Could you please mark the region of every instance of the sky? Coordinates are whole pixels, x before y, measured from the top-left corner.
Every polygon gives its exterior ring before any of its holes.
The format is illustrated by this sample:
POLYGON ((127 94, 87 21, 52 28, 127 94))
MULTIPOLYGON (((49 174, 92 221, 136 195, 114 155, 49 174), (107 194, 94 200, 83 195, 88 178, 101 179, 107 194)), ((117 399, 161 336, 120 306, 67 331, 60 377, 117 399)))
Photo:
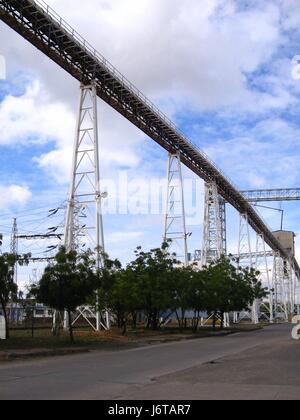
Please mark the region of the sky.
MULTIPOLYGON (((297 57, 300 53, 300 15, 299 0, 93 0, 87 0, 84 5, 78 0, 48 0, 48 4, 110 61, 172 120, 185 135, 211 158, 239 189, 254 189, 299 187, 300 81, 297 57)), ((0 21, 0 65, 6 63, 6 78, 0 81, 0 230, 4 235, 3 250, 8 249, 13 216, 17 217, 20 233, 44 233, 53 226, 63 230, 64 208, 49 218, 49 210, 64 206, 68 191, 79 87, 75 80, 0 21)), ((109 193, 105 208, 125 193, 117 181, 126 175, 130 184, 132 200, 136 191, 150 185, 166 178, 167 153, 99 99, 98 104, 101 175, 103 179, 102 189, 109 193)), ((125 263, 131 260, 136 245, 143 245, 146 249, 160 245, 163 232, 163 215, 152 211, 141 214, 134 210, 129 214, 104 214, 105 244, 110 255, 119 258, 125 263)), ((203 184, 188 169, 183 170, 187 182, 186 199, 189 214, 188 223, 190 252, 202 248, 203 184)), ((228 205, 228 242, 230 252, 237 252, 238 216, 228 205)), ((298 203, 285 203, 285 228, 300 233, 298 203)), ((43 256, 49 244, 41 241, 19 241, 20 251, 32 251, 35 256, 43 256)), ((280 215, 279 211, 259 209, 260 213, 273 230, 280 229, 280 215)), ((23 275, 22 282, 36 274, 42 267, 32 265, 23 275)), ((298 256, 300 242, 297 238, 298 256)))

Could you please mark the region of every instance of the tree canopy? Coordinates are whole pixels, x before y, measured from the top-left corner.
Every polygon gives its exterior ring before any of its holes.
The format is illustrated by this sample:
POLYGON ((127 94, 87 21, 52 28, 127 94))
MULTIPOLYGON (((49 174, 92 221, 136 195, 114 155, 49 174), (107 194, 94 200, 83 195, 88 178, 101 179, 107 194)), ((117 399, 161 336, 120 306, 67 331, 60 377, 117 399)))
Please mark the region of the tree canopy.
POLYGON ((243 269, 224 257, 199 271, 195 265, 184 267, 178 263, 176 256, 169 253, 169 243, 164 243, 162 247, 145 252, 139 246, 135 252, 135 259, 124 269, 118 266, 111 275, 111 281, 107 278, 107 285, 105 290, 108 308, 114 312, 120 326, 126 331, 126 325, 129 319, 135 324, 136 313, 141 312, 146 315, 148 327, 154 329, 159 327, 161 318, 167 313, 175 313, 180 328, 184 328, 186 313, 192 311, 194 315, 193 320, 193 328, 197 330, 201 313, 207 312, 212 316, 215 326, 217 318, 221 318, 223 327, 223 315, 228 312, 246 310, 251 306, 255 299, 261 299, 266 296, 266 291, 258 280, 259 272, 249 268, 243 269))
POLYGON ((21 256, 7 253, 0 255, 0 302, 6 324, 6 337, 9 338, 9 321, 7 313, 7 307, 10 302, 14 302, 18 300, 18 287, 14 280, 15 270, 17 264, 22 265, 28 264, 28 259, 31 255, 25 255, 21 256))
POLYGON ((201 269, 193 265, 186 267, 178 262, 176 256, 169 251, 170 243, 164 243, 160 248, 156 248, 146 252, 139 246, 135 251, 135 259, 124 269, 119 260, 111 260, 108 255, 102 253, 100 268, 96 263, 91 252, 81 254, 75 251, 68 252, 62 247, 56 257, 55 262, 47 267, 41 281, 31 289, 38 302, 43 303, 59 311, 68 311, 70 321, 70 336, 73 341, 71 314, 80 306, 86 304, 94 306, 96 310, 109 310, 125 335, 128 322, 136 324, 138 313, 142 314, 147 318, 147 328, 157 329, 166 320, 167 314, 175 313, 181 329, 185 327, 186 312, 193 312, 193 325, 194 331, 198 329, 200 317, 206 311, 213 319, 213 323, 215 328, 217 318, 223 320, 223 315, 228 312, 247 310, 256 299, 263 299, 266 295, 266 291, 258 280, 259 272, 249 268, 243 269, 225 257, 201 269))
POLYGON ((32 287, 31 292, 39 303, 42 303, 58 311, 67 311, 69 319, 70 338, 72 342, 74 341, 72 323, 72 313, 80 306, 86 303, 99 286, 98 278, 95 272, 95 262, 90 252, 80 253, 73 251, 67 252, 63 246, 59 251, 55 258, 55 262, 47 267, 39 283, 32 287))

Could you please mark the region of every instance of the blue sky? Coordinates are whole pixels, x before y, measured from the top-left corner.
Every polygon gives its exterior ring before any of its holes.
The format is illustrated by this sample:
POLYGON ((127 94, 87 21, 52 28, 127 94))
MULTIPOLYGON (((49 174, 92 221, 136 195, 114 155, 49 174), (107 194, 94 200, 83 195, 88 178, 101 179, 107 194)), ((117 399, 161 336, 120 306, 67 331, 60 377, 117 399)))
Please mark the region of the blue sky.
MULTIPOLYGON (((126 0, 88 0, 83 11, 80 0, 73 1, 71 10, 68 1, 49 0, 49 4, 53 7, 168 115, 189 138, 208 154, 239 188, 299 187, 300 81, 292 78, 292 58, 300 52, 299 34, 300 20, 298 0, 248 1, 212 0, 126 0)), ((37 232, 62 223, 63 211, 54 219, 48 219, 48 210, 62 204, 67 197, 70 159, 74 134, 76 105, 79 92, 79 84, 2 23, 0 23, 1 53, 5 58, 7 66, 7 79, 0 82, 0 228, 6 236, 3 248, 8 248, 11 219, 16 215, 21 231, 37 232)), ((106 105, 99 100, 99 131, 102 175, 106 179, 116 179, 120 170, 127 169, 129 179, 139 178, 152 179, 166 177, 166 153, 106 105)), ((108 252, 126 262, 133 254, 133 249, 140 244, 151 247, 159 245, 162 235, 162 215, 134 216, 116 215, 103 218, 108 252)), ((285 210, 285 228, 300 232, 298 203, 283 204, 285 210)), ((228 208, 228 241, 231 252, 236 250, 238 219, 234 210, 228 208)), ((190 243, 190 251, 201 248, 201 217, 199 222, 188 228, 193 233, 190 243)), ((260 211, 272 228, 277 229, 280 217, 278 211, 260 211)), ((35 254, 42 254, 48 243, 20 243, 21 251, 32 248, 35 254)), ((185 170, 185 177, 195 179, 189 171, 185 170)), ((203 184, 199 191, 202 206, 203 184)), ((28 276, 28 269, 24 275, 24 282, 28 276)))

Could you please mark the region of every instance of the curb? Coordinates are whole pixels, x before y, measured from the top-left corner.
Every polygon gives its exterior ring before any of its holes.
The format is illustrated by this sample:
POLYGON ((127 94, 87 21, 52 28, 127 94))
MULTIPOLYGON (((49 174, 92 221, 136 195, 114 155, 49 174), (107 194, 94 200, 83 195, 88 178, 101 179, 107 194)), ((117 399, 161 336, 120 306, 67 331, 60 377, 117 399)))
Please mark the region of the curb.
POLYGON ((0 362, 16 360, 21 359, 19 360, 25 359, 45 357, 65 356, 68 355, 88 353, 90 349, 84 348, 78 348, 76 349, 65 349, 51 350, 27 351, 21 351, 13 352, 15 351, 7 352, 0 352, 0 362))

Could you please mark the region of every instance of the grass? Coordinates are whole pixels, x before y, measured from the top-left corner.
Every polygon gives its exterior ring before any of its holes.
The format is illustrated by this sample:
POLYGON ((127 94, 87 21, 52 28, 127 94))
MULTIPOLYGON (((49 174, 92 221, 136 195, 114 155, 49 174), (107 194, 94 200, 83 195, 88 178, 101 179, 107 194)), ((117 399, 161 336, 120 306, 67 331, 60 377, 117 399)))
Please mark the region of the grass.
POLYGON ((73 346, 70 342, 69 334, 63 332, 57 337, 53 337, 50 329, 35 330, 34 338, 31 337, 31 330, 11 330, 10 335, 10 339, 5 341, 0 341, 0 351, 15 350, 42 349, 54 349, 70 348, 74 347, 94 349, 101 348, 105 349, 110 348, 118 348, 126 346, 128 342, 125 338, 112 336, 112 334, 103 332, 99 333, 94 333, 90 331, 75 331, 75 343, 73 346))
MULTIPOLYGON (((135 347, 141 345, 153 344, 163 342, 177 341, 181 339, 206 337, 220 334, 220 330, 213 331, 212 326, 203 327, 195 334, 190 330, 185 330, 181 331, 175 326, 169 326, 157 331, 148 330, 144 327, 140 327, 135 330, 129 329, 128 333, 124 338, 118 329, 113 329, 108 332, 94 332, 87 328, 75 329, 75 345, 70 344, 69 334, 63 332, 57 337, 53 337, 50 329, 35 329, 34 338, 31 337, 31 330, 23 329, 16 329, 11 330, 11 339, 4 341, 0 341, 0 351, 39 349, 62 349, 75 347, 80 348, 111 350, 116 350, 135 347)), ((246 324, 239 324, 241 325, 231 327, 228 329, 224 329, 224 333, 250 332, 262 327, 246 324)))

